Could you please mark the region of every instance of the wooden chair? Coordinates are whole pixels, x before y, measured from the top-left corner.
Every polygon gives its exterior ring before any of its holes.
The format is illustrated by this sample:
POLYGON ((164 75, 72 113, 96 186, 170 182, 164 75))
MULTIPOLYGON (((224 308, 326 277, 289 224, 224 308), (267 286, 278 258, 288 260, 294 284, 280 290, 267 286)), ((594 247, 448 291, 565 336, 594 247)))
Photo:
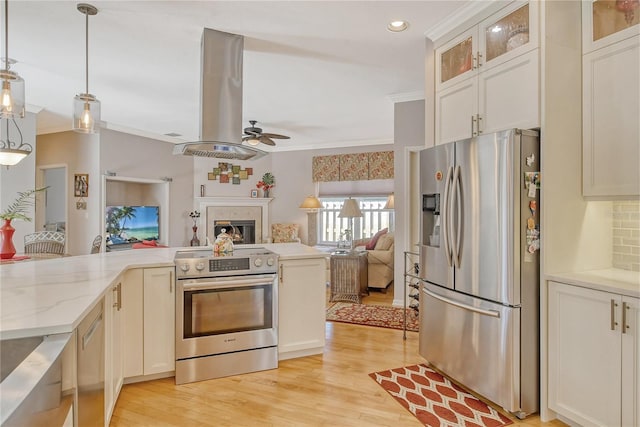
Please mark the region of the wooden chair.
POLYGON ((99 253, 101 248, 102 240, 102 235, 97 235, 94 239, 91 246, 90 254, 92 254, 99 253))
POLYGON ((65 234, 60 232, 50 231, 42 231, 29 234, 24 237, 24 245, 25 247, 24 252, 28 254, 42 253, 46 253, 64 255, 65 243, 65 234))

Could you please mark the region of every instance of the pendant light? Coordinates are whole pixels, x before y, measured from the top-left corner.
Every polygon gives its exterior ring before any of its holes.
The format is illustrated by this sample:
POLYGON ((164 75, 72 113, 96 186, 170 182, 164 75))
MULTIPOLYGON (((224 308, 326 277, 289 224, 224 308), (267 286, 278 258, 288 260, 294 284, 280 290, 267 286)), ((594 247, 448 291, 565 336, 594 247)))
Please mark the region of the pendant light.
POLYGON ((3 134, 6 138, 0 138, 0 165, 11 166, 15 165, 32 152, 33 150, 30 144, 23 142, 23 137, 21 132, 15 119, 11 118, 12 119, 5 119, 5 128, 3 134), (14 124, 19 136, 19 142, 12 141, 9 132, 10 121, 14 124))
POLYGON ((80 93, 74 97, 73 116, 73 130, 82 133, 98 133, 100 120, 100 101, 93 95, 89 93, 88 82, 88 27, 89 15, 96 15, 98 12, 97 8, 89 4, 81 3, 77 5, 77 10, 84 14, 86 23, 85 42, 85 56, 86 60, 85 65, 85 93, 80 93))
POLYGON ((2 82, 0 97, 0 117, 5 118, 23 118, 25 114, 25 93, 24 80, 16 73, 10 70, 10 65, 16 62, 11 60, 8 55, 8 0, 5 0, 5 11, 4 15, 5 21, 5 33, 4 54, 3 58, 4 64, 4 69, 0 70, 0 78, 2 82))

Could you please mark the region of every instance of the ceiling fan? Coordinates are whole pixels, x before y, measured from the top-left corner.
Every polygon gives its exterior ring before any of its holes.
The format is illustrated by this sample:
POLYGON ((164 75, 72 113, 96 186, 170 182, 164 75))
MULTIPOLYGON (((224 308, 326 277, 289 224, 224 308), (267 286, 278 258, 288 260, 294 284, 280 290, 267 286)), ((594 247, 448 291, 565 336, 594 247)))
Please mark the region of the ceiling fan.
POLYGON ((258 121, 252 120, 248 121, 251 125, 250 127, 244 128, 244 135, 241 140, 246 142, 251 145, 258 145, 259 143, 263 143, 267 145, 274 146, 277 144, 271 139, 287 139, 291 138, 288 136, 270 133, 263 133, 261 128, 255 126, 258 121))

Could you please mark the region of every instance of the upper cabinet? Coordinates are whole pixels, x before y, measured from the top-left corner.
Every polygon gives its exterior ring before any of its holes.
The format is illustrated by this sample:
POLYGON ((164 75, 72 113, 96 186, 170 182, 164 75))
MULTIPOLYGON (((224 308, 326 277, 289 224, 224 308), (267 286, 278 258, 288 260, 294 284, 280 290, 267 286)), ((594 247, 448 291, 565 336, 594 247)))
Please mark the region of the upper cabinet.
POLYGON ((620 41, 640 33, 640 3, 636 0, 598 0, 592 1, 588 0, 583 2, 582 16, 583 28, 583 53, 587 53, 620 41))
POLYGON ((539 97, 539 7, 538 3, 517 1, 510 4, 451 39, 443 42, 435 51, 436 60, 435 131, 436 145, 514 127, 531 128, 540 126, 539 97))
POLYGON ((534 2, 530 3, 517 1, 507 6, 476 25, 443 44, 435 50, 436 60, 436 91, 442 90, 470 77, 484 70, 500 64, 538 47, 538 5, 534 2))
POLYGON ((595 198, 637 198, 640 194, 640 172, 638 166, 640 159, 640 28, 638 21, 640 10, 638 2, 610 1, 583 2, 583 134, 583 196, 595 198))

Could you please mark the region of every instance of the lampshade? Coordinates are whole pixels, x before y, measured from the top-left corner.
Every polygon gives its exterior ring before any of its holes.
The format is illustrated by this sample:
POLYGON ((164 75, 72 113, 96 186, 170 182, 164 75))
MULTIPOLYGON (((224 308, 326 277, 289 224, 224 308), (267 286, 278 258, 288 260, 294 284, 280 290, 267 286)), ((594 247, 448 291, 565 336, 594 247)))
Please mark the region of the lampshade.
POLYGON ((314 196, 308 196, 299 207, 300 209, 304 209, 312 211, 322 208, 322 203, 314 196))
POLYGON ((2 135, 7 137, 0 138, 0 165, 11 166, 15 165, 32 152, 32 146, 27 143, 23 143, 22 134, 15 120, 12 121, 18 132, 20 139, 18 143, 12 141, 9 132, 9 120, 6 118, 6 126, 4 134, 2 135))
POLYGON ((252 137, 246 140, 246 142, 250 145, 256 146, 256 145, 260 144, 261 141, 256 137, 252 137))
POLYGON ((100 121, 100 101, 93 95, 89 93, 88 82, 88 19, 89 15, 95 15, 99 12, 94 6, 84 3, 77 4, 78 11, 84 14, 86 23, 85 40, 85 92, 79 94, 74 97, 73 106, 73 120, 72 129, 77 132, 84 133, 98 133, 100 121))
POLYGON ((23 118, 25 114, 25 91, 24 80, 16 73, 10 70, 11 64, 16 62, 9 58, 8 47, 8 0, 5 0, 5 37, 3 61, 4 61, 4 69, 0 70, 1 87, 0 100, 0 117, 5 118, 23 118))
POLYGON ((344 201, 343 207, 337 217, 343 218, 347 218, 362 217, 363 215, 360 209, 356 200, 351 198, 349 198, 344 201))
POLYGON ((393 210, 394 208, 394 195, 393 193, 389 195, 385 205, 383 208, 383 210, 393 210))

